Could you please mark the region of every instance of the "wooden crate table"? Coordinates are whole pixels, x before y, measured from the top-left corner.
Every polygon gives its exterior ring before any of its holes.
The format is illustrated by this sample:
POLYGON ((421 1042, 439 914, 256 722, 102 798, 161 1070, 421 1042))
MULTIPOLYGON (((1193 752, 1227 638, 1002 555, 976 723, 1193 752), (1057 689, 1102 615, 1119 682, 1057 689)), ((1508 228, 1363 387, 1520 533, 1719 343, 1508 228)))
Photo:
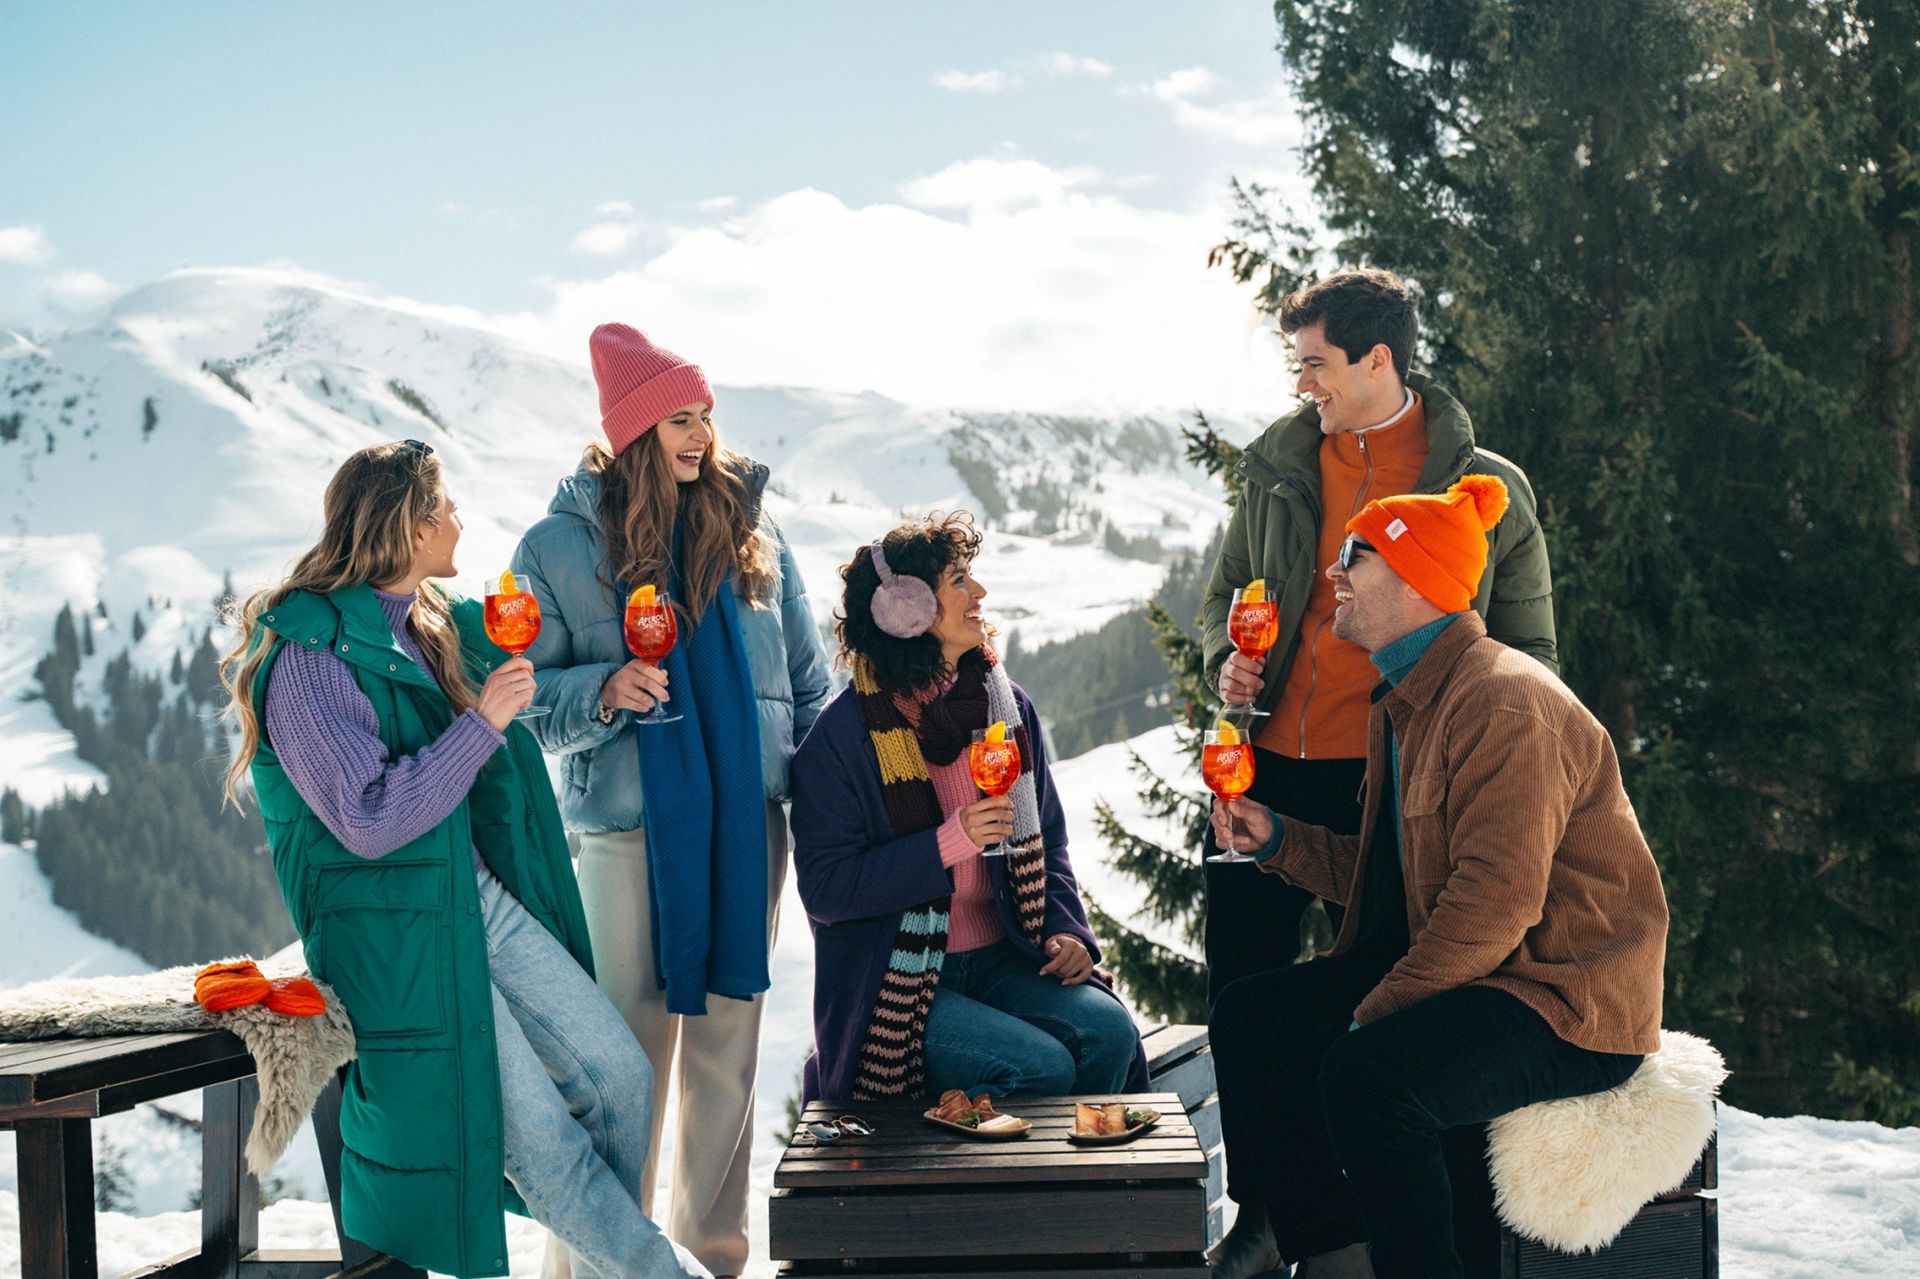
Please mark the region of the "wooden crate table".
POLYGON ((873 1276, 1031 1276, 1035 1279, 1127 1276, 1131 1279, 1206 1279, 1208 1161, 1176 1092, 1078 1099, 1154 1108, 1162 1114, 1155 1128, 1128 1144, 1083 1147, 1065 1140, 1073 1127, 1074 1099, 1008 1099, 1004 1108, 1034 1124, 1025 1138, 1009 1141, 973 1140, 943 1130, 923 1120, 924 1101, 893 1101, 807 1106, 802 1121, 822 1121, 854 1113, 876 1130, 870 1137, 845 1137, 833 1142, 792 1141, 776 1168, 769 1210, 770 1253, 786 1277, 853 1272, 873 1276))

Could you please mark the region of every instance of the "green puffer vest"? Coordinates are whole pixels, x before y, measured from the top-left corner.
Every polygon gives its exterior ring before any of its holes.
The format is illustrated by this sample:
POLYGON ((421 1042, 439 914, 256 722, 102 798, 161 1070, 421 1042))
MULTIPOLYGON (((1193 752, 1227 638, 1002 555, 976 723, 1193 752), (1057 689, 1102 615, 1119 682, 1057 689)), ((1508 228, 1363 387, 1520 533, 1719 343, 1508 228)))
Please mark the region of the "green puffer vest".
MULTIPOLYGON (((358 1240, 424 1269, 467 1278, 508 1273, 503 1210, 526 1211, 503 1176, 502 1123, 489 959, 470 849, 474 846, 507 888, 592 973, 585 919, 543 757, 531 734, 515 723, 458 808, 439 826, 378 860, 348 852, 299 795, 265 739, 252 762, 251 773, 280 885, 313 975, 333 987, 351 1016, 358 1045, 341 1098, 342 1210, 345 1229, 358 1240)), ((454 719, 450 704, 429 676, 400 650, 371 590, 362 585, 324 596, 299 591, 261 615, 261 641, 274 645, 251 688, 254 711, 263 718, 269 672, 288 643, 331 652, 345 662, 377 713, 381 738, 395 760, 433 743, 454 719)), ((508 656, 484 636, 479 602, 455 601, 452 611, 475 685, 508 656)))
MULTIPOLYGON (((1204 672, 1209 686, 1217 689, 1220 669, 1233 647, 1227 628, 1232 592, 1255 578, 1266 578, 1269 597, 1278 601, 1279 639, 1266 658, 1264 685, 1255 705, 1270 711, 1287 682, 1313 580, 1327 566, 1317 563, 1321 519, 1319 449, 1323 438, 1316 408, 1309 405, 1272 425, 1246 448, 1237 467, 1243 481, 1242 496, 1229 522, 1202 604, 1204 672)), ((1484 618, 1490 636, 1536 658, 1557 674, 1559 669, 1548 552, 1530 483, 1516 463, 1476 445, 1469 416, 1455 396, 1423 374, 1410 373, 1405 381, 1425 402, 1429 452, 1413 492, 1438 495, 1467 473, 1497 475, 1509 490, 1509 508, 1488 535, 1489 558, 1471 607, 1484 618)))

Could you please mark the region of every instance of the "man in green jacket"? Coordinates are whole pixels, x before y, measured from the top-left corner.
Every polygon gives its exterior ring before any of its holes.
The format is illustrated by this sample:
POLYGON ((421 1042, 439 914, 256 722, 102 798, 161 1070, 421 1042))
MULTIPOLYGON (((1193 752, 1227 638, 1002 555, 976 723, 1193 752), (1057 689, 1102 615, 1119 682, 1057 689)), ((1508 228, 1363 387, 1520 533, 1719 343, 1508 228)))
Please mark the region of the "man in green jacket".
MULTIPOLYGON (((1415 301, 1403 282, 1387 271, 1342 271, 1286 298, 1279 313, 1300 370, 1295 389, 1310 401, 1276 422, 1248 446, 1237 467, 1243 484, 1202 604, 1207 678, 1229 706, 1249 706, 1255 715, 1255 779, 1249 799, 1344 835, 1358 832, 1370 691, 1377 677, 1364 649, 1333 633, 1334 590, 1323 574, 1338 553, 1347 521, 1369 501, 1411 493, 1439 494, 1467 474, 1495 475, 1512 495, 1506 514, 1488 533, 1488 566, 1470 603, 1495 638, 1558 670, 1547 547, 1527 478, 1513 462, 1477 446, 1468 412, 1447 389, 1409 368, 1419 331, 1415 301), (1250 657, 1234 650, 1228 623, 1233 593, 1258 578, 1278 608, 1278 636, 1268 654, 1250 657)), ((1292 964, 1302 952, 1301 920, 1314 895, 1244 862, 1208 864, 1205 935, 1210 1001, 1235 980, 1292 964)), ((1228 1193, 1243 1205, 1236 1225, 1212 1256, 1219 1279, 1238 1279, 1273 1268, 1276 1254, 1263 1210, 1238 1193, 1230 1148, 1228 1193)), ((1337 928, 1340 908, 1327 908, 1337 928)))

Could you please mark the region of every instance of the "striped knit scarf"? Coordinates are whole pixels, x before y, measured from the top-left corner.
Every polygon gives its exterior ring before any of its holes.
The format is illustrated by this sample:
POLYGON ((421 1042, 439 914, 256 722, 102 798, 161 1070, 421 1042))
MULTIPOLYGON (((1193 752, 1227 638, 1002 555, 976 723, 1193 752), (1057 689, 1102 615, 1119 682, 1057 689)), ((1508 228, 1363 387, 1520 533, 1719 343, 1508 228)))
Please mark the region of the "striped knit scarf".
MULTIPOLYGON (((860 1052, 853 1083, 854 1099, 921 1095, 926 1091, 924 1041, 927 1017, 938 988, 947 946, 950 898, 944 895, 903 912, 860 1052)), ((864 657, 856 657, 851 668, 855 695, 877 756, 888 819, 896 837, 935 828, 945 819, 914 729, 864 657)), ((1033 784, 1026 769, 1032 758, 1024 727, 1016 727, 1024 770, 1014 790, 1016 846, 1006 860, 1023 937, 1038 949, 1045 911, 1045 862, 1033 784)), ((989 704, 994 717, 1021 726, 1009 681, 988 650, 989 704)))

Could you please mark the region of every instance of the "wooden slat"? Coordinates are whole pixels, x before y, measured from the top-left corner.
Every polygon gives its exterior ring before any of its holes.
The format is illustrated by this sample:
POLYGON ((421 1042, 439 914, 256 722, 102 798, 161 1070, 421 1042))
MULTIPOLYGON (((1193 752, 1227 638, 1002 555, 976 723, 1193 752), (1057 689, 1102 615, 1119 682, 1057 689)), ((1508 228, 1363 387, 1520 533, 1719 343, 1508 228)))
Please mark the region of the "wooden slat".
POLYGON ((1190 1113, 1189 1119, 1200 1147, 1210 1153, 1218 1149, 1222 1144, 1220 1108, 1216 1097, 1190 1113))
POLYGON ((223 1030, 137 1037, 140 1046, 97 1040, 77 1051, 33 1067, 30 1072, 0 1077, 0 1103, 48 1101, 195 1067, 214 1061, 238 1059, 251 1061, 239 1038, 223 1030))
POLYGON ((970 1265, 964 1261, 907 1269, 863 1263, 857 1271, 848 1272, 839 1261, 787 1262, 776 1272, 781 1279, 811 1279, 815 1276, 856 1276, 860 1279, 1208 1279, 1209 1272, 1202 1255, 1173 1255, 1133 1261, 1125 1258, 1069 1258, 1043 1268, 1008 1268, 1005 1258, 981 1258, 970 1265))
POLYGON ((256 1066, 249 1055, 236 1058, 224 1058, 175 1071, 105 1088, 88 1095, 96 1100, 95 1114, 103 1116, 120 1113, 146 1102, 173 1095, 191 1092, 253 1076, 256 1066))
POLYGON ((1181 1059, 1206 1046, 1209 1041, 1208 1027, 1201 1025, 1170 1025, 1157 1028, 1149 1035, 1143 1035, 1143 1046, 1147 1054, 1149 1072, 1157 1091, 1160 1087, 1159 1076, 1163 1068, 1178 1063, 1181 1059))
POLYGON ((257 1251, 241 1259, 239 1269, 240 1279, 328 1279, 341 1271, 341 1260, 337 1250, 322 1249, 318 1250, 287 1250, 257 1251))
POLYGON ((251 1127, 257 1099, 257 1082, 250 1077, 211 1087, 203 1092, 201 1226, 204 1279, 240 1279, 242 1258, 258 1251, 258 1184, 245 1165, 241 1148, 251 1127))
POLYGON ((97 1268, 91 1135, 91 1123, 85 1119, 60 1119, 19 1124, 16 1140, 19 1181, 21 1279, 95 1279, 97 1268))
POLYGON ((76 1053, 98 1050, 124 1050, 130 1045, 137 1045, 147 1037, 141 1033, 115 1036, 85 1037, 61 1037, 0 1043, 0 1077, 35 1074, 36 1063, 55 1059, 76 1053))
MULTIPOLYGON (((924 1187, 932 1183, 947 1185, 1043 1183, 1074 1176, 1094 1180, 1087 1172, 1082 1149, 1076 1148, 1057 1153, 1026 1154, 1018 1158, 956 1160, 935 1156, 892 1159, 858 1158, 813 1163, 783 1162, 776 1171, 774 1185, 784 1189, 844 1188, 894 1185, 924 1187)), ((1134 1181, 1195 1181, 1207 1173, 1203 1156, 1194 1155, 1175 1161, 1158 1151, 1128 1161, 1106 1160, 1100 1168, 1099 1179, 1134 1181)))
POLYGON ((1022 1193, 958 1187, 943 1191, 823 1195, 776 1191, 769 1203, 770 1255, 777 1260, 843 1258, 956 1257, 1169 1252, 1197 1252, 1204 1248, 1206 1207, 1203 1186, 1197 1183, 1118 1188, 1065 1185, 1022 1193))
POLYGON ((1705 1236, 1710 1199, 1650 1204, 1624 1229, 1614 1243, 1599 1252, 1575 1256, 1554 1252, 1536 1243, 1508 1236, 1502 1260, 1505 1279, 1705 1279, 1713 1273, 1707 1270, 1705 1236))
POLYGON ((1175 1065, 1155 1075, 1154 1082, 1156 1089, 1178 1094, 1182 1110, 1193 1110, 1216 1093, 1215 1075, 1210 1048, 1203 1048, 1175 1065))

